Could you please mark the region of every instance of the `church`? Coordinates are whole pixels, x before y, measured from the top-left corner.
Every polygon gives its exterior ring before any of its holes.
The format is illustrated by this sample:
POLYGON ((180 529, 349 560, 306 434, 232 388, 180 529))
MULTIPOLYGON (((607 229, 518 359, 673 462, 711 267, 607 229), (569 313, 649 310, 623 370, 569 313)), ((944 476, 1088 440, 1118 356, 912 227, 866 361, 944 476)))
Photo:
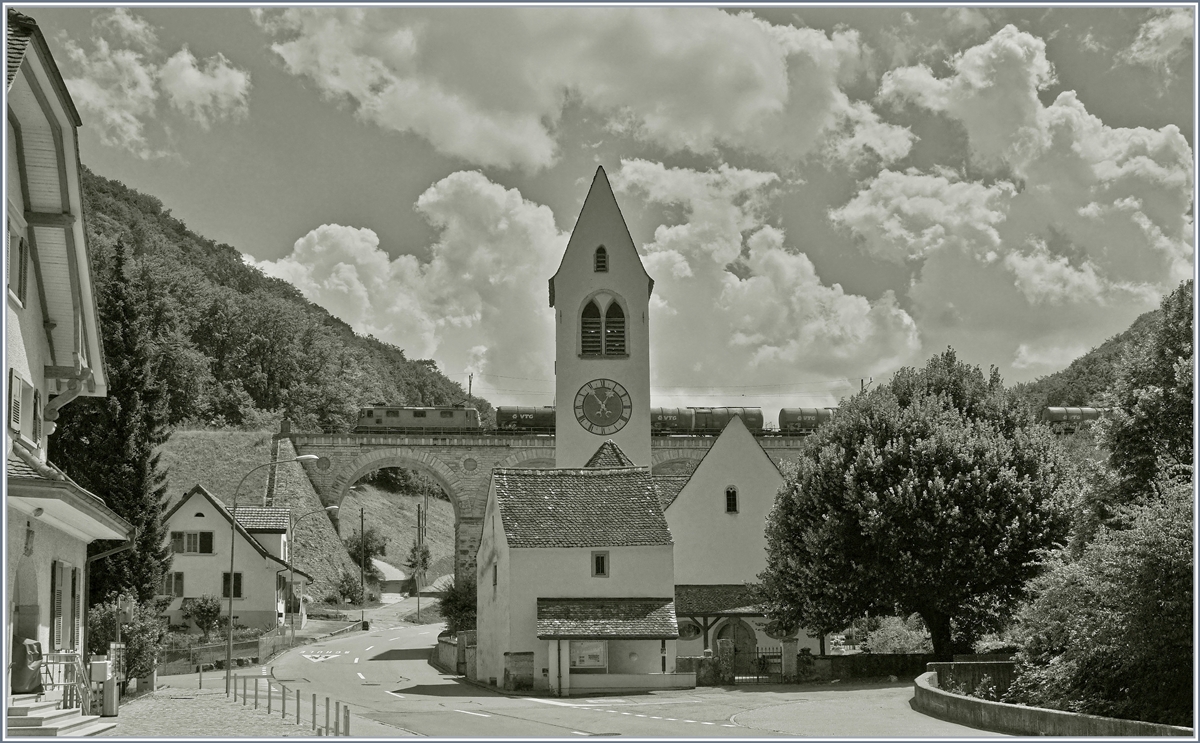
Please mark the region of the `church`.
MULTIPOLYGON (((766 566, 765 521, 784 478, 740 418, 734 416, 690 475, 655 476, 651 471, 651 431, 649 301, 655 284, 643 266, 603 168, 598 168, 558 269, 549 282, 549 302, 555 313, 556 347, 555 469, 498 468, 492 472, 476 561, 477 601, 476 678, 510 690, 533 689, 563 695, 693 687, 696 674, 677 671, 677 657, 700 655, 719 639, 733 639, 740 664, 753 663, 757 647, 778 644, 747 587, 766 566)), ((818 650, 820 641, 800 635, 798 646, 818 650)))

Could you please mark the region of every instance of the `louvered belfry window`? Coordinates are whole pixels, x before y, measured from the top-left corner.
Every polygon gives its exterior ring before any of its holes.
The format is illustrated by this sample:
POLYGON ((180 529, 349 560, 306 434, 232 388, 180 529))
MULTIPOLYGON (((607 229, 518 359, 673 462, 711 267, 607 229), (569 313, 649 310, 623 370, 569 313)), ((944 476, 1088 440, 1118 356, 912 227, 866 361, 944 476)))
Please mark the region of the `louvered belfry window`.
POLYGON ((599 246, 595 252, 594 261, 594 272, 608 272, 608 260, 606 248, 603 246, 599 246))
POLYGON ((593 300, 587 304, 582 313, 581 320, 581 355, 602 355, 603 351, 602 326, 602 318, 598 307, 593 300))
POLYGON ((604 355, 626 355, 625 316, 618 302, 613 302, 609 307, 606 313, 604 328, 604 355))

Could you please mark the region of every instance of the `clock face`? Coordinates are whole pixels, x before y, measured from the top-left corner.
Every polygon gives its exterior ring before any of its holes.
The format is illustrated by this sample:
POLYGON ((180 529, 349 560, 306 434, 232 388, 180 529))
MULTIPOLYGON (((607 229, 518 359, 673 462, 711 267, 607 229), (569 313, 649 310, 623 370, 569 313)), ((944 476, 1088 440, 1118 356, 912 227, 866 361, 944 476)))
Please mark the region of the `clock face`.
POLYGON ((594 434, 607 435, 621 430, 629 420, 632 409, 630 397, 626 389, 617 382, 607 379, 598 379, 589 382, 582 386, 576 396, 574 403, 575 416, 583 428, 594 434))

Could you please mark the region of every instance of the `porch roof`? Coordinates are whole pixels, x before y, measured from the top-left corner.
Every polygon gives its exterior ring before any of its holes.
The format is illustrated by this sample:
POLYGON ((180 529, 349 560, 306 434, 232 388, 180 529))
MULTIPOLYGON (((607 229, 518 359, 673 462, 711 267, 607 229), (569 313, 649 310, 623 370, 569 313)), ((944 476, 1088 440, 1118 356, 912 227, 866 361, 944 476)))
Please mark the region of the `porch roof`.
POLYGON ((538 598, 537 603, 537 635, 539 639, 676 639, 679 635, 673 599, 669 598, 538 598))
POLYGON ((720 584, 704 585, 687 584, 674 586, 678 615, 691 617, 714 616, 762 616, 764 612, 756 600, 753 587, 743 584, 720 584))
POLYGON ((7 480, 7 503, 18 511, 31 516, 41 510, 35 518, 88 542, 99 539, 108 540, 127 540, 133 531, 132 525, 108 508, 102 499, 80 486, 53 464, 42 462, 14 445, 6 460, 7 480))

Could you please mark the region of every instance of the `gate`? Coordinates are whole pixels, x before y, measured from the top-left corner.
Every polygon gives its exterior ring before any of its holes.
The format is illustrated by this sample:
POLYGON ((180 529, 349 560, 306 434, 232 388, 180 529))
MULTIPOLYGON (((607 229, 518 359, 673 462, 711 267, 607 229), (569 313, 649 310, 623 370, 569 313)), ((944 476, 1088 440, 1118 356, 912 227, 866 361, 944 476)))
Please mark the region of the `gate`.
POLYGON ((746 650, 739 653, 735 647, 734 656, 734 684, 755 684, 782 683, 782 647, 767 648, 758 647, 752 650, 746 650))

